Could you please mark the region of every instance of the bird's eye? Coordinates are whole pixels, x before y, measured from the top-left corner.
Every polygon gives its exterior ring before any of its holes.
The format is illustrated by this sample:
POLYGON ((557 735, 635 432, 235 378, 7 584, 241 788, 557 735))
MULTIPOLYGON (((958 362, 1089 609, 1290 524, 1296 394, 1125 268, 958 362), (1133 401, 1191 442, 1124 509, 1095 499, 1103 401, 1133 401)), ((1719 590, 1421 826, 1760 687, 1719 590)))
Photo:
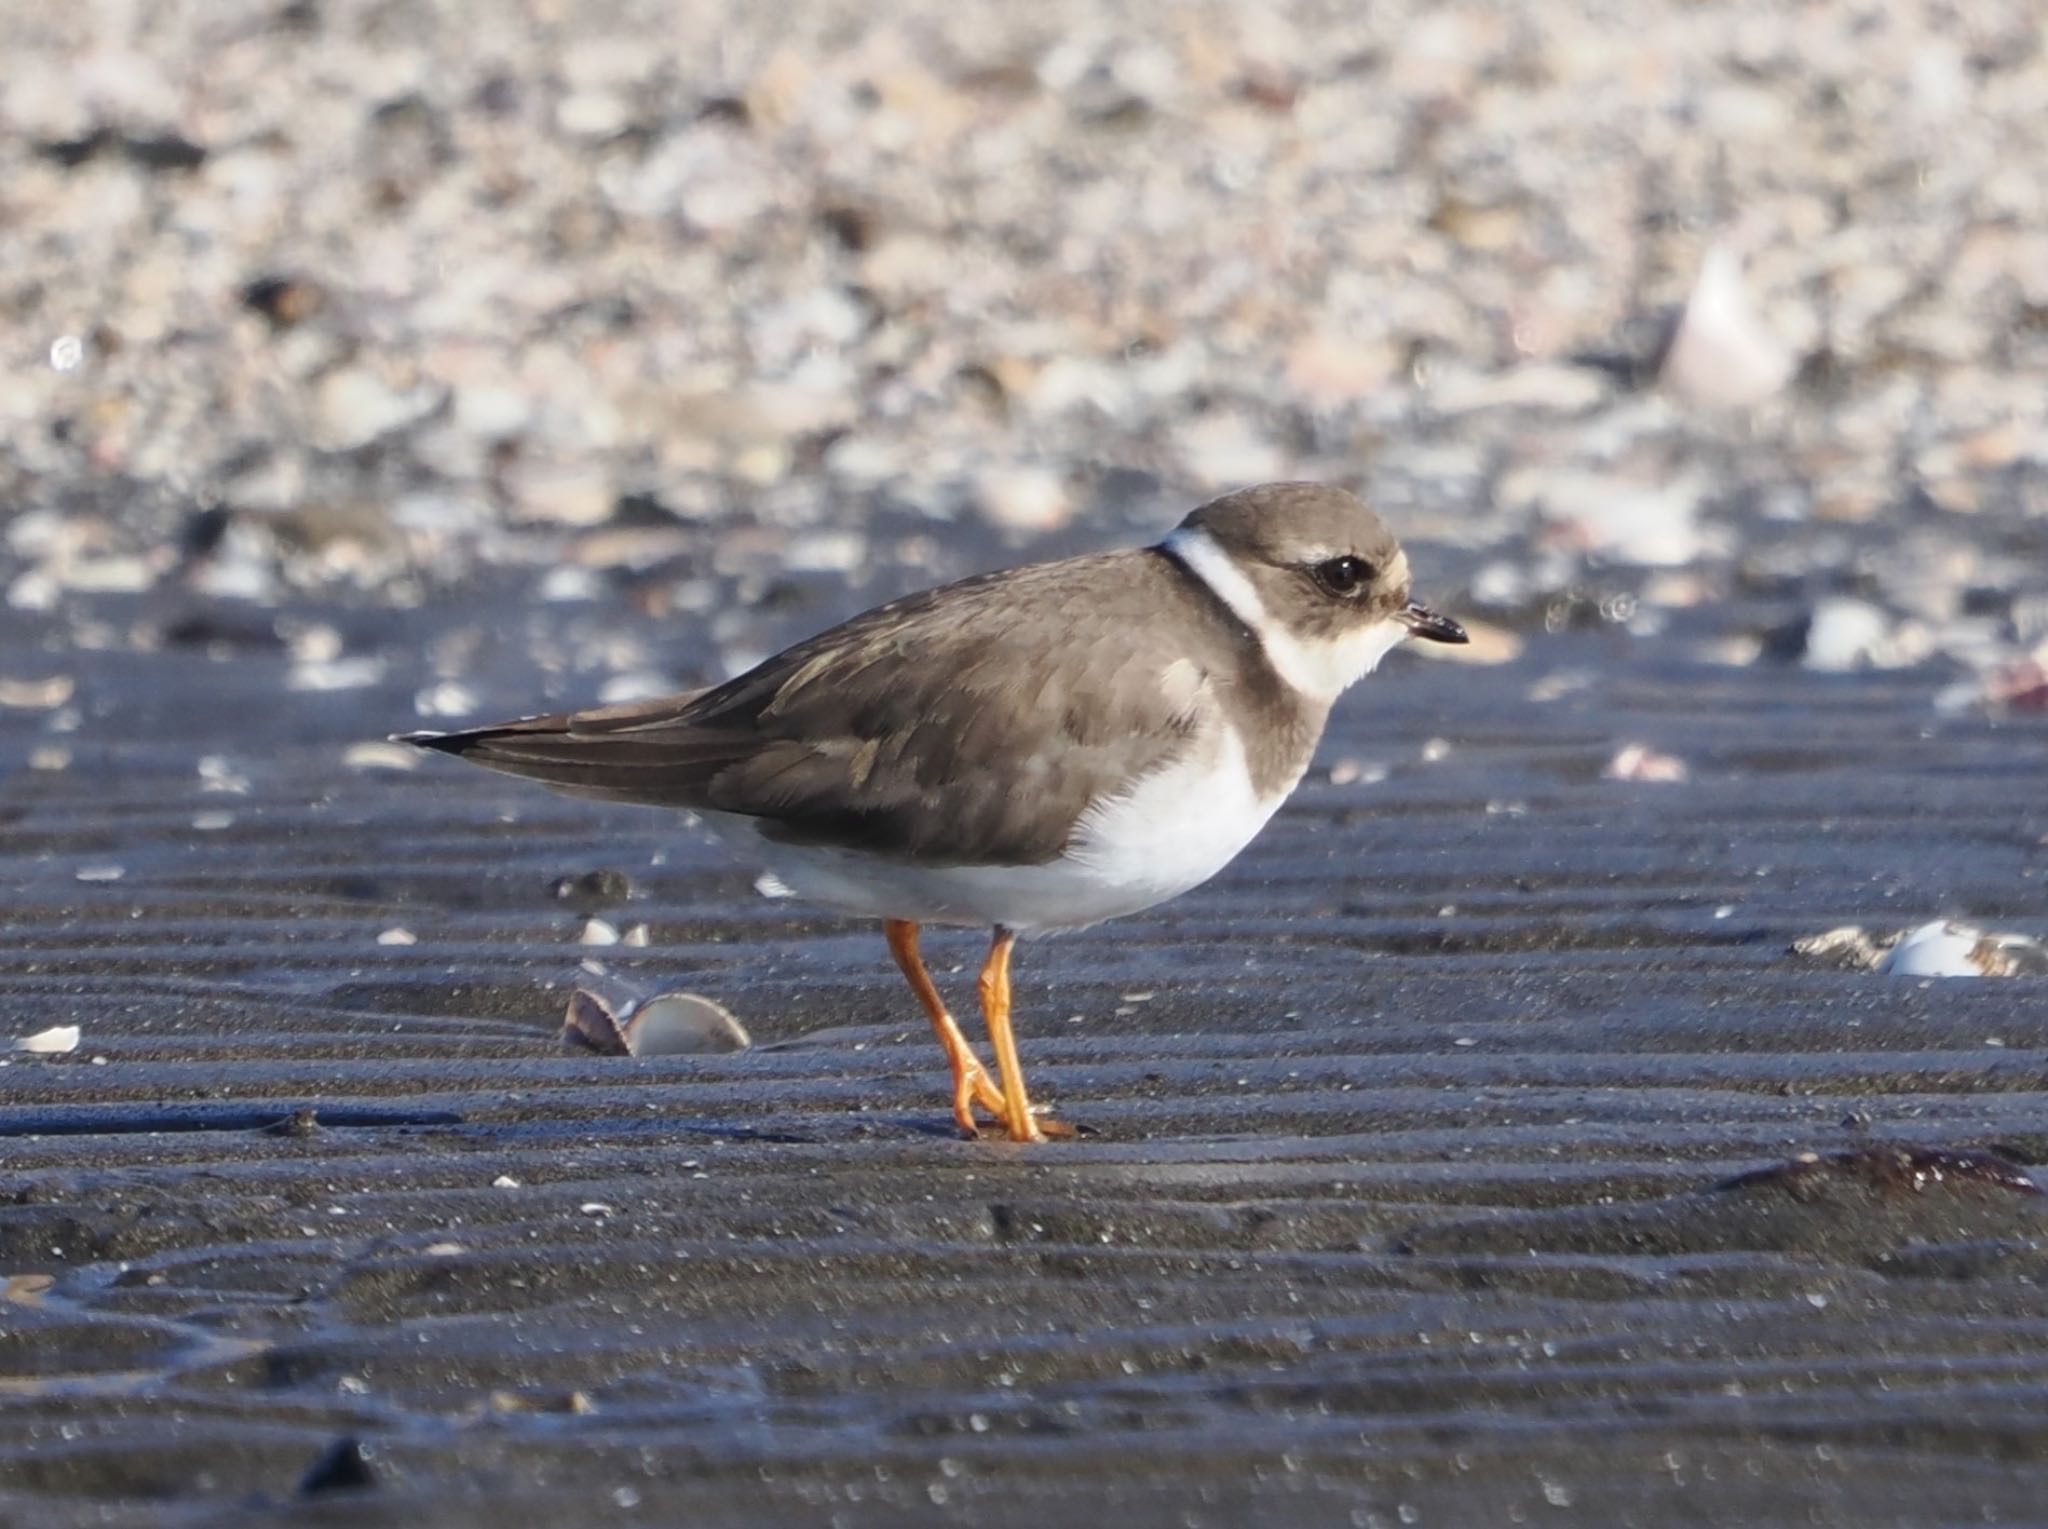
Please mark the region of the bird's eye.
POLYGON ((1329 595, 1342 598, 1354 597, 1371 583, 1374 570, 1370 564, 1356 556, 1344 555, 1325 560, 1313 566, 1312 575, 1319 587, 1329 595))

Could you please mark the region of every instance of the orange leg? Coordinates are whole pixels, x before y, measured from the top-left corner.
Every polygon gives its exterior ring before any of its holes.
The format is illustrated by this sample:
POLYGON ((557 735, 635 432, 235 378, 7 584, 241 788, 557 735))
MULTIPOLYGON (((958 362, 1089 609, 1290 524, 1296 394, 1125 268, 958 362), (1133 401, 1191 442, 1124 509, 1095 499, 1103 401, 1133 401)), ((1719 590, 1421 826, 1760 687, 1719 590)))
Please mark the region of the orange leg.
POLYGON ((917 924, 908 920, 888 920, 884 924, 891 953, 922 1004, 947 1055, 954 1082, 954 1117, 964 1136, 978 1138, 979 1130, 972 1107, 976 1101, 999 1120, 1008 1121, 1008 1108, 1004 1094, 996 1088, 945 1005, 920 957, 917 924))
MULTIPOLYGON (((1048 1135, 1031 1111, 1011 1022, 1011 990, 1009 964, 1016 937, 1012 931, 998 926, 993 932, 992 943, 979 980, 979 996, 1001 1075, 1003 1094, 1008 1106, 1002 1115, 1012 1141, 1044 1142, 1048 1135)), ((1071 1130, 1049 1121, 1055 1135, 1072 1136, 1071 1130)))

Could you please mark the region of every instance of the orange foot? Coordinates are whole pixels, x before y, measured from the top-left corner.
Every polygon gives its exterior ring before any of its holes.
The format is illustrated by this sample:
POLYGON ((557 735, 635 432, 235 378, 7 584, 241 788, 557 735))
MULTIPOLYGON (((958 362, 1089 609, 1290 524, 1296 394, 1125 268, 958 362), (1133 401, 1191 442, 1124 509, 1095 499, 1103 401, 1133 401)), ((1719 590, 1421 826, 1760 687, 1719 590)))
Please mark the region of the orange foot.
POLYGON ((974 1135, 977 1140, 1068 1141, 1078 1140, 1083 1133, 1071 1124, 1043 1113, 1040 1107, 1033 1107, 1031 1121, 1038 1134, 1021 1137, 1014 1136, 1005 1117, 999 1115, 995 1122, 980 1127, 974 1135))
POLYGON ((1054 1120, 1040 1118, 1030 1104, 1011 1020, 1012 1004, 1010 960, 1016 937, 1013 931, 999 925, 993 930, 990 948, 978 982, 979 997, 1001 1078, 1001 1090, 1007 1106, 1002 1118, 1010 1140, 1021 1142, 1043 1142, 1050 1139, 1073 1139, 1074 1129, 1054 1120))
POLYGON ((1009 1119, 1009 1103, 977 1057, 945 1005, 920 956, 917 923, 893 919, 884 925, 892 954, 926 1012, 947 1058, 953 1081, 953 1114, 957 1127, 966 1139, 978 1139, 981 1133, 974 1111, 977 1105, 1000 1122, 1009 1119))

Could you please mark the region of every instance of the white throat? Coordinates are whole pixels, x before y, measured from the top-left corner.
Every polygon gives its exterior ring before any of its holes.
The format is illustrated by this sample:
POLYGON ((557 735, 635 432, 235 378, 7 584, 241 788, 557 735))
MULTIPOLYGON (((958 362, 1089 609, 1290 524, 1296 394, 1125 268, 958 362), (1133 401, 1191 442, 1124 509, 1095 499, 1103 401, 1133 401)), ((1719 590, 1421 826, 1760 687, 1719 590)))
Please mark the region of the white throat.
POLYGON ((1304 640, 1268 611, 1255 586, 1204 528, 1182 526, 1160 544, 1206 584, 1257 639, 1274 669, 1291 688, 1307 699, 1326 705, 1375 667, 1384 655, 1410 634, 1403 624, 1391 618, 1336 638, 1304 640))

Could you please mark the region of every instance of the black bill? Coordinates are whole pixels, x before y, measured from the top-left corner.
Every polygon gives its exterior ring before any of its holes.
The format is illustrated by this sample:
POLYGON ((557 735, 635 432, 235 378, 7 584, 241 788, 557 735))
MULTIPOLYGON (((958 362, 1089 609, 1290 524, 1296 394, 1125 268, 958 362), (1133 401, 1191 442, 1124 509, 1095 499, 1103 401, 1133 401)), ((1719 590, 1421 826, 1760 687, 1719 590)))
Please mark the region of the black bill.
POLYGON ((1470 641, 1464 628, 1455 620, 1415 603, 1410 603, 1397 618, 1409 629, 1412 636, 1441 643, 1464 644, 1470 641))

